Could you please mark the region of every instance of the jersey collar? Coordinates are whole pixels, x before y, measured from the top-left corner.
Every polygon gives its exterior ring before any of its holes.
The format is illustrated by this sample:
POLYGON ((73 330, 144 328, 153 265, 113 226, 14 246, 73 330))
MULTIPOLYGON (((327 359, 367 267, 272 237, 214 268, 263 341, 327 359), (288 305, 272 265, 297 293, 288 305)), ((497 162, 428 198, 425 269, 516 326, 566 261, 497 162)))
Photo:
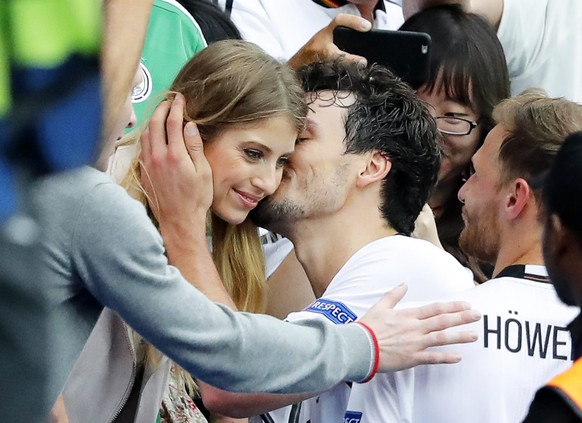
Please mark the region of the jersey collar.
POLYGON ((514 265, 511 265, 503 269, 500 273, 495 276, 495 278, 508 277, 512 277, 516 278, 525 279, 537 282, 550 283, 547 271, 545 266, 539 265, 527 265, 518 264, 514 265))

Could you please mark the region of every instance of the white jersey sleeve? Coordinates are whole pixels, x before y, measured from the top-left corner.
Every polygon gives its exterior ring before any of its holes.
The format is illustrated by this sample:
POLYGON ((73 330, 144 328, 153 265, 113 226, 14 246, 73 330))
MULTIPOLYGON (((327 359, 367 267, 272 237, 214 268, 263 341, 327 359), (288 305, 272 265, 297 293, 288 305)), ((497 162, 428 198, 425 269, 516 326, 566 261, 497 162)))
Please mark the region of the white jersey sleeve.
MULTIPOLYGON (((389 291, 403 282, 408 283, 409 289, 406 299, 420 301, 429 301, 474 287, 472 274, 464 268, 449 254, 425 241, 402 236, 392 236, 375 241, 367 245, 354 254, 337 273, 322 296, 300 312, 292 313, 286 318, 291 321, 306 319, 319 319, 332 324, 345 324, 356 320, 362 316, 389 291)), ((348 406, 354 385, 339 384, 330 390, 323 393, 316 398, 303 402, 298 423, 359 422, 363 411, 348 406)), ((382 414, 387 407, 394 410, 399 409, 393 402, 396 397, 366 402, 366 410, 382 414)), ((278 423, 287 423, 290 415, 289 407, 271 413, 272 420, 278 423)), ((371 420, 365 421, 376 422, 392 421, 391 420, 371 420)), ((385 376, 379 374, 374 380, 385 376)))
POLYGON ((498 33, 507 61, 511 82, 512 96, 528 88, 542 88, 552 97, 564 97, 582 103, 582 79, 580 75, 582 71, 582 33, 580 26, 582 19, 582 3, 578 0, 534 0, 505 0, 498 33))

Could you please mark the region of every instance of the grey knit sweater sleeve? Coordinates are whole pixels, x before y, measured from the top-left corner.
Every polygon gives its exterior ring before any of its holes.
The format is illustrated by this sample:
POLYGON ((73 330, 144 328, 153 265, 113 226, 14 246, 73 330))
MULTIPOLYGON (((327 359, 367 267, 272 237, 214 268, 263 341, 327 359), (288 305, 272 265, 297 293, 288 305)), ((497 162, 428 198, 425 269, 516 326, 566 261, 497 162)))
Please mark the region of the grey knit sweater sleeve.
MULTIPOLYGON (((169 265, 165 257, 162 239, 148 217, 143 206, 131 198, 105 175, 92 169, 83 169, 45 186, 44 197, 50 204, 49 249, 53 249, 50 256, 70 267, 69 281, 61 280, 60 284, 76 284, 76 290, 87 290, 97 302, 116 311, 122 318, 148 341, 195 376, 215 386, 229 390, 253 392, 258 391, 279 392, 322 391, 343 380, 361 381, 369 374, 372 364, 372 350, 368 334, 357 325, 336 326, 316 321, 285 323, 268 316, 234 312, 210 301, 183 278, 177 269, 169 265)), ((74 307, 74 313, 83 313, 82 307, 74 307)), ((63 335, 60 342, 69 342, 63 335)))

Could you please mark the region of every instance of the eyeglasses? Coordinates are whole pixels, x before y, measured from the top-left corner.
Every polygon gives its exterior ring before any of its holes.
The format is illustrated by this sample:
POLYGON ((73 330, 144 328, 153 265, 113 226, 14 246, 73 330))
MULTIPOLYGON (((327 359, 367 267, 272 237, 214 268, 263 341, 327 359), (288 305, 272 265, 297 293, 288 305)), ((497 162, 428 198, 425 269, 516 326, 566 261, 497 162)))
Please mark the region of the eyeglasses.
POLYGON ((435 117, 437 128, 441 133, 448 135, 466 135, 470 134, 475 127, 477 127, 478 123, 473 121, 458 117, 446 116, 439 116, 435 117))

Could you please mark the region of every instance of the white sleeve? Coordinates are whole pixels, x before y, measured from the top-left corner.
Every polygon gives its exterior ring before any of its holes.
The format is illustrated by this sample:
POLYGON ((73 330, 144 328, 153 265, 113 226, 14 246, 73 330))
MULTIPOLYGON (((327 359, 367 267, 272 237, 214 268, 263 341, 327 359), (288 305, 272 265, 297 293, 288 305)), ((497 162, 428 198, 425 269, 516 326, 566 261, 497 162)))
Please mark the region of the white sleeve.
POLYGON ((504 0, 503 12, 498 31, 498 37, 503 47, 507 62, 511 83, 512 96, 528 88, 542 88, 552 97, 564 96, 575 101, 580 101, 582 96, 582 85, 579 74, 582 70, 582 50, 580 46, 582 35, 580 24, 582 17, 582 3, 578 0, 563 0, 559 1, 541 0, 504 0))
POLYGON ((219 0, 218 3, 220 8, 225 11, 241 33, 243 39, 258 45, 269 54, 276 58, 284 58, 285 56, 283 49, 278 36, 278 30, 274 26, 261 0, 234 0, 230 1, 224 0, 219 0))
POLYGON ((503 47, 506 57, 511 78, 516 78, 524 74, 545 52, 550 35, 545 29, 546 23, 545 9, 549 0, 537 0, 533 3, 529 0, 504 0, 503 11, 498 31, 498 36, 503 47))
POLYGON ((262 228, 259 228, 260 235, 265 237, 265 240, 261 239, 261 243, 264 255, 265 255, 265 272, 267 279, 273 274, 293 249, 293 244, 286 238, 276 238, 277 236, 262 228), (271 236, 275 239, 270 239, 271 236))
POLYGON ((401 282, 395 277, 381 261, 383 255, 379 255, 366 255, 364 260, 352 261, 342 268, 334 278, 323 295, 303 310, 299 312, 290 314, 287 319, 293 321, 304 319, 323 319, 335 324, 344 324, 349 323, 361 317, 389 291, 401 282))

